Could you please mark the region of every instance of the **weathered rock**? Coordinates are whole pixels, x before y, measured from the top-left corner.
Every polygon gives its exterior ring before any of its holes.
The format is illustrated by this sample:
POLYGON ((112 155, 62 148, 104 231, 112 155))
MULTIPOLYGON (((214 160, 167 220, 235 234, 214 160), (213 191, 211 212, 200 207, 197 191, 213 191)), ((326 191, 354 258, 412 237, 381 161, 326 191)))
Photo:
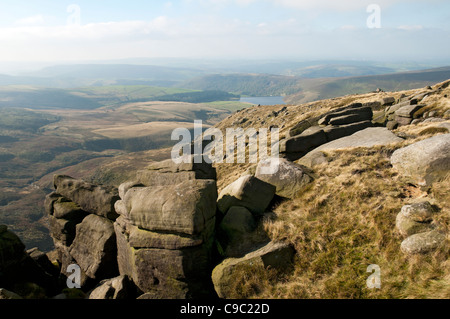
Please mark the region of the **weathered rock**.
POLYGON ((450 134, 441 134, 421 141, 400 149, 394 152, 391 158, 391 162, 394 168, 403 175, 408 177, 415 183, 417 183, 422 186, 427 186, 448 176, 450 169, 450 134))
POLYGON ((419 110, 425 106, 426 105, 419 105, 415 104, 417 105, 410 105, 404 106, 395 111, 395 114, 400 117, 413 118, 414 114, 419 110))
POLYGON ((25 250, 25 246, 17 235, 12 232, 8 230, 6 225, 0 225, 0 281, 3 275, 7 275, 11 272, 15 272, 17 267, 26 257, 25 250))
POLYGON ((118 214, 127 218, 129 218, 129 212, 124 200, 119 200, 115 202, 115 210, 118 214))
MULTIPOLYGON (((143 184, 136 181, 131 181, 123 183, 118 187, 119 198, 124 199, 126 194, 128 190, 134 187, 146 187, 143 184)), ((121 213, 117 211, 118 215, 119 214, 121 213)))
POLYGON ((59 219, 53 216, 48 216, 49 220, 49 226, 50 234, 54 241, 58 241, 67 246, 71 245, 75 237, 76 233, 76 225, 82 221, 75 221, 63 219, 59 219))
MULTIPOLYGON (((25 251, 25 246, 17 235, 12 232, 7 230, 6 226, 0 227, 0 287, 11 290, 15 285, 25 283, 35 284, 41 286, 42 291, 47 290, 48 292, 52 292, 55 286, 56 282, 55 278, 45 272, 43 268, 38 265, 35 260, 28 255, 25 251)), ((14 291, 20 294, 20 291, 14 291)))
POLYGON ((402 236, 407 237, 419 233, 429 231, 433 229, 433 225, 431 223, 433 220, 434 209, 429 202, 425 201, 426 202, 415 203, 410 205, 406 205, 402 207, 401 212, 397 215, 396 222, 396 227, 402 236))
POLYGON ((305 134, 305 131, 300 135, 285 139, 280 142, 280 153, 287 153, 294 154, 299 153, 304 155, 311 150, 327 142, 327 137, 323 130, 318 131, 311 134, 305 134))
POLYGON ((323 152, 356 147, 371 147, 384 145, 404 141, 391 132, 387 128, 379 127, 375 127, 373 128, 367 128, 352 135, 335 140, 325 144, 317 148, 304 156, 300 161, 301 164, 310 167, 325 162, 320 155, 316 155, 323 152))
POLYGON ((373 123, 370 121, 363 121, 365 122, 361 122, 345 125, 335 127, 333 126, 325 127, 324 130, 325 133, 327 138, 327 141, 332 141, 346 136, 351 135, 359 131, 373 126, 373 123))
POLYGON ((212 278, 215 289, 220 298, 229 298, 232 293, 232 284, 236 281, 235 273, 244 267, 251 267, 256 266, 271 267, 277 269, 281 269, 290 265, 295 252, 292 247, 286 244, 270 242, 270 243, 263 247, 240 258, 231 258, 225 259, 222 263, 215 267, 212 273, 212 278))
POLYGON ((76 228, 76 236, 70 248, 70 254, 88 277, 99 280, 116 276, 118 273, 116 255, 117 257, 116 239, 113 222, 105 218, 91 214, 84 219, 76 228))
POLYGON ((22 297, 15 293, 5 289, 1 288, 0 289, 0 300, 14 300, 23 299, 22 297))
POLYGON ((81 207, 73 202, 63 200, 63 198, 61 198, 54 202, 53 207, 53 215, 55 218, 68 220, 77 221, 81 222, 82 219, 88 215, 88 213, 82 210, 81 207))
POLYGON ((103 280, 89 295, 89 299, 135 299, 136 291, 135 287, 132 281, 131 282, 127 276, 120 276, 115 278, 103 280))
MULTIPOLYGON (((177 250, 185 248, 193 247, 202 245, 207 238, 206 239, 200 238, 195 238, 177 235, 178 234, 162 233, 153 232, 138 228, 138 227, 128 222, 125 226, 129 235, 128 241, 130 246, 134 248, 157 248, 162 249, 177 250)), ((213 235, 212 233, 208 233, 209 237, 213 235)), ((211 219, 211 223, 213 223, 215 219, 211 219)), ((213 229, 212 228, 211 224, 209 228, 213 229)))
POLYGON ((379 110, 383 107, 384 110, 384 108, 383 106, 380 101, 373 101, 371 102, 367 102, 362 104, 362 107, 369 107, 373 110, 379 110))
POLYGON ((250 211, 244 207, 234 206, 229 209, 222 221, 220 225, 220 229, 225 233, 230 241, 238 237, 243 234, 251 232, 255 229, 256 225, 255 219, 250 211))
POLYGON ((118 190, 113 187, 101 186, 74 179, 68 176, 58 175, 54 175, 54 185, 57 193, 69 199, 80 206, 86 212, 110 219, 115 220, 118 216, 114 209, 114 204, 119 198, 118 190))
POLYGON ((386 106, 391 105, 395 103, 395 98, 393 97, 386 97, 384 98, 383 98, 380 102, 382 106, 386 106))
POLYGON ((141 291, 151 293, 152 299, 167 298, 185 298, 191 295, 202 294, 206 288, 204 287, 205 279, 210 262, 210 251, 212 242, 207 245, 203 245, 185 248, 177 250, 154 248, 135 248, 130 245, 128 235, 116 221, 114 225, 117 234, 118 262, 120 274, 129 276, 141 291))
POLYGON ((316 120, 307 119, 300 122, 292 128, 290 129, 288 133, 288 137, 291 137, 296 136, 302 134, 305 130, 315 125, 317 121, 318 120, 316 120))
MULTIPOLYGON (((340 118, 342 123, 342 118, 346 116, 350 116, 350 115, 354 116, 352 121, 345 123, 341 124, 347 124, 356 122, 360 122, 372 119, 373 112, 370 107, 362 107, 362 103, 356 103, 349 106, 342 110, 342 109, 333 112, 326 115, 318 121, 318 125, 325 125, 332 124, 331 121, 336 118, 340 118)), ((336 123, 335 125, 341 125, 336 123)))
POLYGON ((276 187, 276 195, 287 198, 293 198, 310 183, 313 181, 313 178, 299 165, 282 158, 279 159, 269 158, 259 162, 254 176, 276 187), (263 174, 266 170, 274 165, 277 165, 278 169, 274 174, 263 174))
POLYGON ((216 180, 216 170, 212 166, 212 165, 203 161, 200 163, 195 163, 195 156, 186 156, 182 159, 186 161, 179 164, 175 163, 172 159, 167 160, 150 164, 145 170, 141 170, 137 172, 137 183, 140 183, 146 186, 161 186, 181 183, 187 180, 201 179, 212 180, 216 180))
POLYGON ((253 213, 262 214, 268 206, 275 194, 276 187, 250 175, 246 175, 241 177, 237 180, 224 188, 220 193, 218 198, 217 205, 219 209, 222 213, 226 213, 231 206, 242 206, 247 208, 253 213))
POLYGON ((417 254, 425 254, 430 252, 434 250, 440 246, 446 239, 446 234, 438 230, 431 230, 433 231, 424 232, 412 235, 404 240, 401 244, 401 248, 402 252, 410 255, 417 254))
POLYGON ((389 117, 391 115, 395 115, 395 112, 403 107, 407 107, 410 106, 410 101, 408 100, 409 101, 404 101, 397 104, 391 106, 386 109, 386 114, 390 120, 391 119, 393 118, 389 117))
POLYGON ((41 251, 36 247, 31 249, 27 250, 27 254, 46 272, 51 275, 55 276, 59 273, 59 269, 53 265, 49 258, 47 254, 41 251))
POLYGON ((411 124, 413 119, 408 117, 395 116, 395 121, 398 125, 399 127, 411 124))
POLYGON ((394 120, 390 120, 392 121, 388 121, 386 125, 386 127, 387 129, 392 131, 393 130, 397 129, 398 127, 398 123, 394 120))
POLYGON ((355 123, 372 119, 372 113, 366 113, 366 115, 362 114, 363 115, 357 114, 353 114, 336 117, 330 119, 329 124, 334 126, 352 124, 350 123, 355 123))
POLYGON ((55 202, 59 199, 63 198, 63 197, 55 192, 52 192, 46 196, 44 203, 44 207, 45 211, 48 215, 53 215, 54 211, 53 206, 55 202))
POLYGON ((129 213, 129 218, 133 224, 141 228, 152 231, 165 231, 190 235, 199 235, 206 230, 209 226, 211 220, 215 218, 217 193, 216 182, 213 180, 190 180, 174 185, 132 188, 127 193, 124 200, 126 206, 129 213))

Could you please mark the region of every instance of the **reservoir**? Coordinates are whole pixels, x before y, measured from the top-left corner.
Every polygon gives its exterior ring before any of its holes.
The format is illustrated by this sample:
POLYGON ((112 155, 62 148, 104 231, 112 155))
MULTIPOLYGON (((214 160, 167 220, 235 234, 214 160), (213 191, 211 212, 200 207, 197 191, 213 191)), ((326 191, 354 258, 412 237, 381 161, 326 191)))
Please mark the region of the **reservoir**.
POLYGON ((275 105, 286 104, 283 100, 283 96, 269 96, 267 97, 242 97, 240 98, 240 102, 246 103, 250 103, 256 105, 275 105))

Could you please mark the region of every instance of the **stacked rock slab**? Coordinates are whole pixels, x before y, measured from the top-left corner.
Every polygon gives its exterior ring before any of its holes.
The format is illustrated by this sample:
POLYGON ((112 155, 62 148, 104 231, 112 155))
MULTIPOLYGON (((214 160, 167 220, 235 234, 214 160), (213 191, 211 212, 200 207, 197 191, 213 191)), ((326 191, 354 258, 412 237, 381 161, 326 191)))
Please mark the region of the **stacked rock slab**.
POLYGON ((119 274, 130 277, 143 294, 143 298, 167 299, 192 298, 207 296, 210 292, 209 278, 211 254, 214 238, 217 193, 215 169, 207 163, 196 164, 191 156, 188 163, 177 164, 170 160, 153 164, 146 169, 137 173, 136 180, 122 184, 119 188, 120 199, 115 205, 120 216, 114 224, 117 239, 119 274))
POLYGON ((117 189, 89 183, 66 176, 60 175, 54 175, 54 182, 55 191, 47 196, 45 202, 46 211, 49 216, 50 230, 57 252, 57 258, 61 266, 61 273, 67 276, 71 274, 67 267, 73 264, 79 266, 81 270, 81 286, 87 289, 101 280, 113 277, 118 275, 116 256, 117 252, 116 245, 116 240, 113 223, 117 216, 114 207, 115 202, 119 199, 117 189))
POLYGON ((386 108, 385 112, 386 120, 386 127, 392 130, 398 127, 408 125, 419 118, 422 114, 418 111, 425 107, 427 105, 423 103, 427 97, 434 93, 434 90, 429 92, 404 97, 399 100, 398 103, 386 108))
POLYGON ((312 126, 305 130, 300 134, 286 139, 280 142, 280 152, 282 156, 290 160, 297 160, 312 150, 326 143, 355 133, 359 131, 373 126, 372 120, 373 116, 372 108, 359 103, 354 103, 345 107, 334 110, 324 115, 318 122, 319 126, 312 126))

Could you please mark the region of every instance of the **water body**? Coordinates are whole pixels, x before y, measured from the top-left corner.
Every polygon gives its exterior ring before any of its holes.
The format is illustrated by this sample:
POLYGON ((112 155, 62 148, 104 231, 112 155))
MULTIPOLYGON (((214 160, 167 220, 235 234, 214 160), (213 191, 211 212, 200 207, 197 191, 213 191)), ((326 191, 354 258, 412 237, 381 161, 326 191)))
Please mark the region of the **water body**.
POLYGON ((250 103, 256 105, 275 105, 286 104, 283 100, 283 96, 270 96, 268 97, 242 97, 240 98, 240 102, 246 103, 250 103))

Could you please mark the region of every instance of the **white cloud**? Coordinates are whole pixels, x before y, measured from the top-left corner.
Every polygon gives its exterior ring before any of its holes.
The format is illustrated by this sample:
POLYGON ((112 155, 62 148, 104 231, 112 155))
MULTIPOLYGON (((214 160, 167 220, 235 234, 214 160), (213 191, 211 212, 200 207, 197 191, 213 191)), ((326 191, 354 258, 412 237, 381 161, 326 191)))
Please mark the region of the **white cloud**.
POLYGON ((43 16, 41 15, 34 15, 36 16, 32 16, 20 19, 15 22, 15 25, 18 26, 28 26, 43 25, 45 22, 45 20, 43 16))
POLYGON ((410 31, 419 31, 424 29, 424 26, 420 25, 403 25, 398 27, 399 30, 410 31))

